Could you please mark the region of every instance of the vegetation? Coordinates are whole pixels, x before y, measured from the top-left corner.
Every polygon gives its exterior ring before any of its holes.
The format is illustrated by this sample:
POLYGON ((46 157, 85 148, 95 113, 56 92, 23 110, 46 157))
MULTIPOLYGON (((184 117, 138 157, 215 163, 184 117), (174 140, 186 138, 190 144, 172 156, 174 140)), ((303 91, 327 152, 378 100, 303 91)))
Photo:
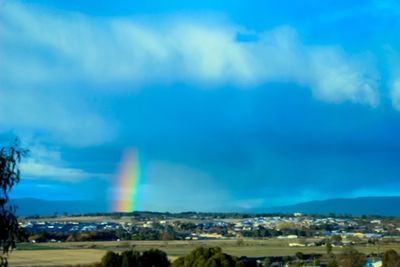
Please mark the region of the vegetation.
MULTIPOLYGON (((101 263, 92 264, 91 267, 170 267, 171 265, 165 252, 157 249, 151 249, 141 253, 133 250, 125 251, 119 254, 109 250, 102 258, 101 263)), ((223 253, 220 247, 200 247, 195 249, 189 254, 186 256, 177 258, 173 263, 171 267, 201 267, 205 266, 210 267, 245 267, 244 263, 239 258, 223 253)))
POLYGON ((383 258, 382 256, 383 267, 400 267, 400 256, 394 249, 390 249, 384 253, 383 258))
POLYGON ((205 248, 207 247, 199 247, 191 252, 190 254, 184 257, 179 258, 173 262, 173 267, 193 267, 202 266, 217 267, 221 266, 226 267, 244 267, 244 263, 236 257, 223 253, 222 252, 221 248, 217 247, 205 248))
POLYGON ((165 252, 157 249, 151 249, 141 253, 136 251, 125 251, 120 254, 110 251, 107 252, 103 257, 100 264, 96 264, 93 266, 106 267, 165 267, 169 267, 170 263, 165 252))
MULTIPOLYGON (((279 266, 287 263, 290 266, 315 266, 319 261, 322 266, 330 266, 332 267, 341 266, 342 261, 346 261, 346 256, 352 257, 352 253, 347 253, 348 247, 342 248, 334 247, 333 252, 329 256, 325 254, 325 247, 290 247, 280 240, 274 239, 268 240, 246 240, 245 246, 237 246, 236 240, 230 240, 218 241, 214 240, 206 241, 175 241, 166 243, 162 241, 143 241, 85 242, 56 242, 29 244, 25 244, 23 248, 18 244, 18 251, 14 252, 10 260, 10 265, 17 266, 21 265, 40 266, 46 265, 58 266, 56 265, 65 266, 69 265, 80 266, 102 267, 101 260, 106 251, 112 251, 121 256, 122 260, 121 265, 125 266, 137 261, 128 261, 124 264, 124 253, 134 253, 134 258, 142 254, 141 252, 156 248, 160 249, 166 253, 171 262, 179 257, 184 258, 200 246, 216 246, 220 247, 224 253, 235 256, 247 267, 259 267, 255 259, 259 259, 258 264, 266 264, 263 266, 279 266), (98 265, 89 265, 94 262, 98 262, 98 265), (120 252, 126 250, 127 252, 120 252)), ((385 264, 388 259, 389 261, 385 266, 399 266, 394 264, 396 256, 400 249, 400 244, 389 244, 378 247, 376 246, 354 246, 352 250, 356 249, 360 254, 364 253, 367 259, 373 262, 382 259, 385 264), (385 255, 376 251, 389 251, 385 255)))
POLYGON ((332 251, 332 245, 330 241, 331 240, 327 240, 325 244, 326 248, 326 253, 329 255, 331 255, 332 251))
POLYGON ((352 248, 347 248, 339 257, 340 266, 345 267, 363 267, 366 260, 366 255, 357 251, 356 249, 352 248))
POLYGON ((0 148, 0 248, 2 251, 0 257, 0 266, 8 266, 7 256, 10 251, 16 247, 16 242, 20 233, 19 226, 15 212, 15 208, 9 205, 9 193, 15 184, 17 184, 20 180, 19 164, 21 159, 27 152, 26 150, 20 148, 18 140, 16 139, 8 146, 0 148))

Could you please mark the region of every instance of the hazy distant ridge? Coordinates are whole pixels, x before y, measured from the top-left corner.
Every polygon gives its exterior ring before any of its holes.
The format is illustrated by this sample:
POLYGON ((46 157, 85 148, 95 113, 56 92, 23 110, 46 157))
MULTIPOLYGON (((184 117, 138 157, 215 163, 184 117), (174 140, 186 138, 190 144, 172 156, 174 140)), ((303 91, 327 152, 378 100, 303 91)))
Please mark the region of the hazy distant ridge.
POLYGON ((52 201, 33 198, 21 198, 19 199, 13 199, 11 204, 17 206, 17 215, 20 216, 43 215, 54 215, 55 213, 62 214, 65 212, 69 214, 93 213, 106 211, 106 204, 104 203, 93 201, 52 201))
POLYGON ((392 197, 371 197, 349 198, 327 199, 329 200, 313 201, 300 203, 293 205, 284 206, 267 209, 267 212, 282 212, 286 213, 291 212, 301 212, 311 214, 323 214, 334 213, 338 214, 369 215, 400 216, 400 196, 396 196, 392 197))
MULTIPOLYGON (((369 197, 332 199, 319 201, 313 201, 278 207, 268 208, 260 208, 251 211, 258 213, 286 213, 301 212, 311 214, 325 214, 334 213, 339 214, 368 215, 400 216, 400 195, 393 197, 369 197)), ((55 213, 62 214, 66 212, 69 214, 77 214, 103 212, 107 212, 107 203, 92 201, 51 201, 31 198, 12 199, 12 203, 18 207, 17 212, 18 216, 37 215, 54 215, 55 213)), ((238 209, 237 212, 250 212, 238 209)), ((224 213, 224 210, 219 211, 224 213)))

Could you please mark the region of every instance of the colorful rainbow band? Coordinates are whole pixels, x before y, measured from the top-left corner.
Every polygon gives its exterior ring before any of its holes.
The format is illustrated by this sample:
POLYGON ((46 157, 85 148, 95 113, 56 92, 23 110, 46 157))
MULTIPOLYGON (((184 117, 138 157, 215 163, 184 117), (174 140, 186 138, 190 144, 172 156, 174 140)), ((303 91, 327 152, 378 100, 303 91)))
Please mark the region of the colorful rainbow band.
POLYGON ((133 149, 128 149, 124 154, 122 161, 120 165, 119 170, 116 187, 112 197, 113 204, 112 207, 112 211, 121 212, 131 212, 137 210, 138 206, 138 188, 140 180, 140 164, 139 157, 137 151, 133 149))

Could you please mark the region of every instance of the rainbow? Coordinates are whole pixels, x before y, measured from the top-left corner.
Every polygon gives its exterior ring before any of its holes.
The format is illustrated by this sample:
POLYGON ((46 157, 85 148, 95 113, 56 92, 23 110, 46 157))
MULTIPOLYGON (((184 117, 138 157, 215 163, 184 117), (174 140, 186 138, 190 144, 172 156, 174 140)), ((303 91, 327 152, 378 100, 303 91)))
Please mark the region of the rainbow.
POLYGON ((112 200, 111 211, 122 212, 131 212, 138 209, 138 189, 141 176, 141 171, 140 166, 139 155, 135 149, 129 149, 125 151, 125 152, 119 167, 118 175, 115 186, 113 187, 111 199, 112 200))

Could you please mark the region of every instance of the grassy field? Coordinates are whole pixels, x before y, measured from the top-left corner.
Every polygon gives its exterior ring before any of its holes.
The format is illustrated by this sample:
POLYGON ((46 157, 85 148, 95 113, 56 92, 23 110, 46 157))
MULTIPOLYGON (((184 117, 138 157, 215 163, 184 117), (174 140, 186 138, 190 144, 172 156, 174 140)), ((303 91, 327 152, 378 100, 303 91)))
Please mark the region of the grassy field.
POLYGON ((9 258, 9 266, 31 266, 29 267, 37 266, 63 266, 83 264, 88 264, 100 261, 100 260, 104 253, 104 251, 92 249, 86 249, 82 250, 76 249, 63 249, 59 250, 20 250, 12 252, 9 258))
MULTIPOLYGON (((165 251, 172 260, 179 256, 187 255, 193 249, 200 246, 220 246, 226 253, 237 256, 278 256, 293 255, 299 251, 306 253, 325 253, 325 247, 289 247, 288 242, 297 242, 294 240, 289 241, 276 239, 269 239, 267 240, 246 240, 243 245, 238 246, 235 240, 227 240, 221 241, 217 240, 199 241, 171 241, 167 242, 161 241, 153 241, 89 242, 51 243, 29 244, 20 244, 17 250, 10 255, 10 266, 64 266, 82 264, 87 264, 95 262, 99 262, 101 258, 107 250, 120 251, 131 249, 141 251, 153 248, 157 248, 165 251)), ((400 252, 400 244, 391 244, 387 245, 354 247, 359 251, 365 253, 373 253, 383 252, 388 249, 393 248, 400 252)), ((334 253, 340 253, 343 248, 334 248, 334 253)))

